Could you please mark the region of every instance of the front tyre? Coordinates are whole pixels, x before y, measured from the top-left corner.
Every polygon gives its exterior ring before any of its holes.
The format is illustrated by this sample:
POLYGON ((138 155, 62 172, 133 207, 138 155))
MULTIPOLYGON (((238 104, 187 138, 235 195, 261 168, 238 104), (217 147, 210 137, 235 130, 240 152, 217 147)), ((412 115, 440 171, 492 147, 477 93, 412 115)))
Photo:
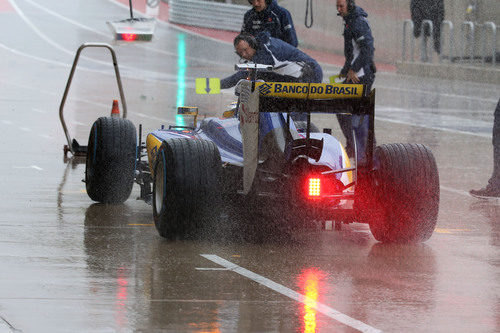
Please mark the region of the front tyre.
POLYGON ((177 138, 164 141, 159 150, 154 165, 153 188, 153 211, 155 226, 162 237, 173 239, 177 236, 183 237, 197 230, 202 224, 211 222, 218 217, 221 197, 220 180, 222 166, 221 159, 217 146, 212 141, 177 138))
POLYGON ((384 242, 423 242, 430 238, 436 225, 439 207, 439 199, 440 191, 438 170, 433 154, 426 146, 419 144, 386 144, 375 148, 375 160, 378 164, 375 169, 372 187, 375 200, 373 214, 368 224, 375 239, 384 242))
POLYGON ((94 122, 90 132, 87 149, 85 179, 87 193, 92 200, 103 203, 121 203, 128 199, 130 195, 134 181, 134 177, 136 157, 136 131, 132 122, 123 118, 101 117, 94 122))

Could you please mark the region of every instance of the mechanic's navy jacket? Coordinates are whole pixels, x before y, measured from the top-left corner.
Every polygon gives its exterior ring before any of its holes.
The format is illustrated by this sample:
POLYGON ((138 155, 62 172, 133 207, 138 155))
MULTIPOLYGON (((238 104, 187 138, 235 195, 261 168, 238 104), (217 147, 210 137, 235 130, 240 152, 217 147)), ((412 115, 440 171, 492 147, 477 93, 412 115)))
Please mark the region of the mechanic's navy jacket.
POLYGON ((271 37, 280 39, 296 47, 297 47, 298 43, 296 32, 289 11, 277 4, 276 0, 273 0, 263 11, 259 12, 255 11, 253 8, 245 13, 241 33, 248 33, 254 36, 263 31, 269 31, 271 37))
MULTIPOLYGON (((295 47, 279 39, 275 38, 269 36, 269 32, 262 32, 256 36, 258 47, 252 60, 253 63, 269 65, 275 66, 275 70, 267 76, 264 72, 258 77, 268 81, 287 82, 310 82, 321 83, 323 78, 322 70, 319 64, 312 58, 295 47), (307 76, 303 72, 304 65, 307 65, 309 72, 307 76), (284 69, 281 72, 279 68, 284 69)), ((223 90, 237 85, 238 81, 247 77, 246 71, 240 71, 220 81, 220 86, 223 90)))
POLYGON ((346 75, 349 69, 352 69, 360 77, 367 75, 374 74, 375 68, 373 63, 374 49, 374 40, 367 19, 368 14, 361 8, 357 6, 344 18, 345 23, 344 34, 344 52, 346 61, 340 73, 342 75, 346 75))

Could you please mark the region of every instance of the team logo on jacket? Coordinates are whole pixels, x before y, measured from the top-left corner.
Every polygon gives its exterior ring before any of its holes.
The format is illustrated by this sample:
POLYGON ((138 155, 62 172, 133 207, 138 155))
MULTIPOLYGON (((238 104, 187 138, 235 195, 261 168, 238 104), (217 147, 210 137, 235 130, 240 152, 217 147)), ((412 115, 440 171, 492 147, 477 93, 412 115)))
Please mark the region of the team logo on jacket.
POLYGON ((264 83, 259 86, 259 90, 260 94, 265 95, 269 94, 271 91, 272 85, 271 85, 267 83, 264 83))

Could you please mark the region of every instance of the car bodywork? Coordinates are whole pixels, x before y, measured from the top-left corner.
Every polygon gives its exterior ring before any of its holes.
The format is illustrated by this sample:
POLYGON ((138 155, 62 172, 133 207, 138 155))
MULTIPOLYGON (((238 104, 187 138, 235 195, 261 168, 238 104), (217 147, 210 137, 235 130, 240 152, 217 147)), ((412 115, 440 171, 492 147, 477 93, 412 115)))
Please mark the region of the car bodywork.
MULTIPOLYGON (((434 158, 427 147, 417 144, 391 144, 374 147, 375 90, 368 92, 363 85, 350 85, 307 83, 262 82, 250 79, 241 81, 237 86, 238 98, 236 117, 206 118, 198 122, 196 108, 179 108, 178 113, 185 119, 187 124, 158 129, 147 134, 143 144, 141 125, 139 129, 139 145, 126 144, 119 149, 113 148, 112 138, 120 134, 122 142, 133 142, 136 134, 132 124, 126 119, 99 118, 91 129, 86 160, 86 181, 88 195, 95 201, 114 203, 123 201, 129 196, 133 181, 141 186, 140 199, 152 204, 155 224, 161 236, 169 238, 194 230, 207 221, 217 221, 222 211, 229 207, 251 217, 256 210, 291 227, 315 226, 319 222, 333 221, 338 229, 344 223, 360 222, 368 223, 375 238, 380 241, 399 242, 425 241, 431 236, 437 220, 439 201, 439 179, 434 158), (359 115, 369 123, 368 136, 361 143, 362 149, 355 148, 355 155, 352 163, 340 142, 327 129, 322 132, 314 131, 310 116, 315 113, 359 115), (306 122, 300 126, 290 117, 293 113, 306 115, 306 122)), ((258 220, 250 218, 248 223, 259 224, 258 220)))
MULTIPOLYGON (((362 97, 363 85, 342 86, 341 94, 332 92, 338 86, 323 84, 269 83, 247 81, 242 83, 237 117, 221 118, 212 117, 204 119, 194 128, 182 127, 155 130, 147 135, 146 142, 149 170, 154 177, 154 167, 159 149, 165 141, 175 138, 184 138, 190 140, 208 140, 215 143, 220 154, 223 167, 222 183, 231 183, 222 186, 229 192, 235 194, 265 196, 282 199, 295 205, 302 212, 313 206, 316 214, 321 211, 333 219, 345 200, 354 197, 355 171, 341 143, 329 133, 312 133, 306 129, 305 133, 299 133, 294 123, 288 115, 291 108, 301 109, 304 101, 315 101, 308 104, 309 112, 325 112, 329 105, 333 105, 331 97, 335 95, 335 104, 340 105, 351 97, 351 88, 355 93, 352 98, 363 99, 366 103, 370 103, 370 98, 362 97), (317 193, 308 196, 307 176, 319 178, 324 182, 323 187, 330 186, 329 192, 317 193), (308 94, 308 89, 315 91, 323 91, 323 94, 308 94), (283 93, 273 93, 276 87, 283 93), (303 164, 307 164, 307 175, 304 168, 303 164)), ((367 106, 366 111, 368 118, 372 109, 367 106)), ((357 103, 350 102, 351 107, 357 103)))

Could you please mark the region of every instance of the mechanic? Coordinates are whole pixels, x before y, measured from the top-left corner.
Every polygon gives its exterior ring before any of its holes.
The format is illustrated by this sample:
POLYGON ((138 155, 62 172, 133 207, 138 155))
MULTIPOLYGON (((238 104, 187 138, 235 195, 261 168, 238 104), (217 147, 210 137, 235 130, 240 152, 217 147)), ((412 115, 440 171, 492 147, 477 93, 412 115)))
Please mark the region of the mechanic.
POLYGON ((296 47, 298 44, 297 36, 290 13, 284 8, 279 6, 275 0, 248 0, 253 7, 245 13, 241 33, 247 33, 257 37, 258 32, 268 31, 272 37, 280 39, 296 47))
MULTIPOLYGON (((374 82, 376 69, 373 61, 374 53, 374 41, 370 27, 367 20, 367 13, 360 7, 356 6, 354 0, 337 0, 336 5, 338 13, 337 15, 342 17, 344 21, 344 47, 345 63, 340 72, 340 76, 345 78, 344 83, 353 84, 365 84, 369 92, 374 82)), ((346 151, 349 157, 354 157, 354 144, 352 130, 354 129, 356 135, 357 145, 361 154, 358 156, 364 156, 365 144, 369 128, 368 117, 353 115, 337 115, 338 120, 342 131, 346 139, 346 151)))
MULTIPOLYGON (((258 64, 271 65, 275 66, 272 72, 257 72, 257 79, 263 79, 264 81, 285 82, 308 82, 319 83, 322 81, 323 75, 320 65, 312 58, 295 47, 279 39, 271 37, 268 31, 260 32, 256 37, 244 33, 236 36, 233 43, 236 53, 243 59, 258 64)), ((245 79, 248 74, 244 71, 239 71, 234 74, 221 80, 220 85, 221 89, 226 89, 235 86, 241 79, 245 79)))
POLYGON ((483 188, 479 190, 470 190, 470 194, 475 197, 488 199, 489 198, 500 198, 500 98, 495 109, 494 117, 493 134, 492 142, 493 146, 494 166, 492 175, 489 180, 487 185, 483 188))

